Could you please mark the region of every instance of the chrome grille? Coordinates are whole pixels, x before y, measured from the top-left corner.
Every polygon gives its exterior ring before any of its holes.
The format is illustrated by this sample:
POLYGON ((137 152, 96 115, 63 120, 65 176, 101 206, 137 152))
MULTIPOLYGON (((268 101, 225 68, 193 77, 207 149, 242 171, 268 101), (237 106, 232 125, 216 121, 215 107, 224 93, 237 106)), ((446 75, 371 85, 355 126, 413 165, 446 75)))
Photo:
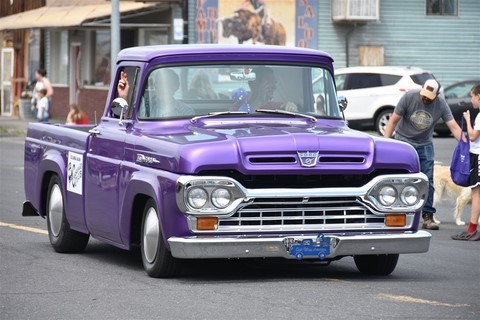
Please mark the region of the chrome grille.
POLYGON ((353 197, 349 198, 257 198, 251 203, 240 209, 231 217, 219 219, 218 231, 249 231, 253 232, 258 231, 295 231, 337 229, 364 229, 369 227, 376 228, 374 227, 384 226, 384 217, 375 215, 353 197))

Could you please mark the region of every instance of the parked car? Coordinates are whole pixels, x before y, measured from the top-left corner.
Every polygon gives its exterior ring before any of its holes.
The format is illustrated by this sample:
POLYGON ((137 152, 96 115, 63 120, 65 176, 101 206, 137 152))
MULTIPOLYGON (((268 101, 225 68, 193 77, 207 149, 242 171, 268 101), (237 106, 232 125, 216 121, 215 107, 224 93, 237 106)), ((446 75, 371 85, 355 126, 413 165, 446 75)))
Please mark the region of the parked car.
MULTIPOLYGON (((469 110, 471 115, 472 126, 479 111, 478 109, 474 109, 471 102, 470 91, 475 83, 480 83, 480 79, 474 79, 470 80, 467 80, 455 83, 445 88, 444 93, 446 101, 450 107, 450 108, 455 119, 459 126, 461 126, 464 111, 469 110)), ((450 135, 450 130, 442 120, 440 120, 435 127, 435 131, 438 135, 442 136, 446 136, 450 135)))
POLYGON ((427 79, 435 78, 431 73, 420 68, 413 67, 376 66, 372 67, 363 66, 359 67, 340 68, 335 71, 335 79, 338 96, 346 96, 348 103, 348 107, 345 111, 345 117, 348 122, 350 127, 360 129, 369 129, 373 128, 381 135, 383 135, 385 128, 392 113, 398 102, 405 92, 414 89, 420 88, 427 79))

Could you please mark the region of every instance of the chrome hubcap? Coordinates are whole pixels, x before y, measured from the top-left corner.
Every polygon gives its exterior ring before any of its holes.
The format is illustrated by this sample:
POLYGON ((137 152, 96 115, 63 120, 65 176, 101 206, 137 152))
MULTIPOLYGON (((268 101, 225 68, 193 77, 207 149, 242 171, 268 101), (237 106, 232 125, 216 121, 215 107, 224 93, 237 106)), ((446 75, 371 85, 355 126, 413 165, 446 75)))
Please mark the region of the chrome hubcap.
POLYGON ((61 230, 62 223, 63 217, 63 200, 61 191, 59 186, 56 183, 52 188, 50 196, 48 212, 50 223, 50 230, 54 237, 58 237, 61 230))
POLYGON ((159 224, 156 211, 154 208, 149 208, 146 214, 144 225, 144 229, 142 237, 144 255, 148 263, 153 263, 156 257, 159 239, 159 224))

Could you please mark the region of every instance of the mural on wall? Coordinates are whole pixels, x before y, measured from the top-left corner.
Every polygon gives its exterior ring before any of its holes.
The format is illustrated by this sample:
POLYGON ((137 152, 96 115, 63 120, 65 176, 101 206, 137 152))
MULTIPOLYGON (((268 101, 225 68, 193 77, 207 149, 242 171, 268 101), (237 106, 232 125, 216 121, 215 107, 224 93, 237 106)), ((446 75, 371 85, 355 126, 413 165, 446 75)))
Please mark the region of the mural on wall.
POLYGON ((317 48, 317 0, 197 0, 195 20, 196 30, 196 43, 234 43, 261 44, 317 48))

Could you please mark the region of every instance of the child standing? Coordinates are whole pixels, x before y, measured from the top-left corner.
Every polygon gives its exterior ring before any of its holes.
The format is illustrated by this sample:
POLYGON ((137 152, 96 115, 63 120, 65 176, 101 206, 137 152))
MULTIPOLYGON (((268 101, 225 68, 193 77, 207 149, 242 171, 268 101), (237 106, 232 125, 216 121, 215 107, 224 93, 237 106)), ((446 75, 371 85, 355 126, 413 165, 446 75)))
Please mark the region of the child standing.
MULTIPOLYGON (((480 214, 480 134, 480 113, 475 120, 474 127, 471 126, 470 115, 468 110, 463 113, 465 119, 470 140, 470 184, 472 199, 470 222, 466 231, 460 232, 452 236, 452 239, 457 240, 465 240, 476 241, 480 240, 480 232, 478 229, 477 231, 480 214)), ((478 109, 480 108, 480 84, 475 84, 472 88, 470 92, 473 108, 478 109)))
POLYGON ((38 91, 39 95, 39 99, 40 98, 37 105, 37 120, 40 122, 48 122, 49 118, 49 101, 47 97, 47 91, 46 89, 42 89, 38 91))

